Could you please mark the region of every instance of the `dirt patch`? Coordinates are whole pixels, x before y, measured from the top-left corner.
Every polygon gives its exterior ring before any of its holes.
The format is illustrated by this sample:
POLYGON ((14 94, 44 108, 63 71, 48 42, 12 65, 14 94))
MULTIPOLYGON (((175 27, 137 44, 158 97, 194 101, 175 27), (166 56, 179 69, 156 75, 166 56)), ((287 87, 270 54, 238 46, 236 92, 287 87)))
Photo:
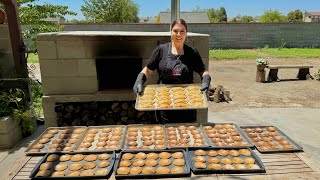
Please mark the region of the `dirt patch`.
MULTIPOLYGON (((320 108, 320 96, 319 92, 320 86, 320 81, 314 80, 295 80, 298 70, 299 69, 280 69, 278 75, 281 80, 280 82, 264 83, 255 82, 256 68, 255 59, 251 60, 210 60, 209 65, 209 71, 212 77, 212 86, 222 85, 231 92, 232 101, 228 103, 224 102, 217 103, 211 102, 209 104, 209 112, 219 112, 242 108, 273 107, 303 107, 320 108)), ((313 65, 313 67, 310 71, 312 76, 320 67, 320 58, 308 59, 298 58, 300 59, 268 59, 270 65, 294 65, 298 64, 313 65)), ((266 68, 266 78, 269 70, 266 68)))

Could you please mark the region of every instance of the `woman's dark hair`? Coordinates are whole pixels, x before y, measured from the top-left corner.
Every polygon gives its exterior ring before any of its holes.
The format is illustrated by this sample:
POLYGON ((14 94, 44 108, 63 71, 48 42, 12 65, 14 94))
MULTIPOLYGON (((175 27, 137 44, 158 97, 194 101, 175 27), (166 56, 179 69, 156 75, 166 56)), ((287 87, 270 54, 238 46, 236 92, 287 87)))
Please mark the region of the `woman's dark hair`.
POLYGON ((172 22, 171 26, 171 30, 176 24, 181 24, 185 26, 187 32, 187 22, 186 24, 185 20, 181 19, 176 19, 176 20, 172 22))

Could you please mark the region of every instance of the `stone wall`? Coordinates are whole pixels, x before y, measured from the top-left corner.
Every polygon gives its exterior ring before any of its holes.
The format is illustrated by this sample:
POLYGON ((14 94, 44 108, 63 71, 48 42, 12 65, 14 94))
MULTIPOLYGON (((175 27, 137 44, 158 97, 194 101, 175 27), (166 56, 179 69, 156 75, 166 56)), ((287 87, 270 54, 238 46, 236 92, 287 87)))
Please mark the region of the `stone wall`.
MULTIPOLYGON (((271 47, 278 47, 282 41, 286 43, 286 47, 320 47, 320 23, 294 23, 296 24, 288 23, 247 23, 243 24, 239 23, 226 23, 222 24, 188 24, 188 31, 196 33, 206 34, 210 34, 209 45, 209 49, 220 49, 218 48, 227 49, 232 48, 236 49, 249 48, 254 48, 263 47, 268 44, 271 47)), ((165 32, 169 31, 169 24, 104 24, 100 25, 94 24, 91 25, 87 24, 66 24, 66 31, 138 31, 161 32, 165 32)))
POLYGON ((15 69, 13 55, 12 50, 11 43, 8 26, 7 24, 0 24, 0 78, 15 78, 17 77, 15 69))

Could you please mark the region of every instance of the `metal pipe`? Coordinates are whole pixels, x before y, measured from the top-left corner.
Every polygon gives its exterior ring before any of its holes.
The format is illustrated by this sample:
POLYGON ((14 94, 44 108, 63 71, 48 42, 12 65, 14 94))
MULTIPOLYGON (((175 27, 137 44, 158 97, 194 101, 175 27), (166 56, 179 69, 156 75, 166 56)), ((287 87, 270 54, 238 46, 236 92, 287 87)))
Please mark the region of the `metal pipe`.
POLYGON ((180 0, 171 0, 171 22, 173 22, 175 20, 180 18, 180 0))

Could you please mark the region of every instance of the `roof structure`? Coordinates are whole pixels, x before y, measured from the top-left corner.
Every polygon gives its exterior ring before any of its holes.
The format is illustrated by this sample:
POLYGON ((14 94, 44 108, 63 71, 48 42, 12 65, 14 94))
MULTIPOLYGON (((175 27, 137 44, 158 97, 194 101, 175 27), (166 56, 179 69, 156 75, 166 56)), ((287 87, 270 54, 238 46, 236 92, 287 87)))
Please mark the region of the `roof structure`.
MULTIPOLYGON (((210 23, 207 13, 203 12, 180 12, 180 18, 185 20, 188 24, 193 23, 210 23)), ((160 12, 160 23, 171 23, 171 12, 160 12)))
POLYGON ((320 12, 307 12, 305 13, 311 15, 316 16, 320 16, 320 12))

